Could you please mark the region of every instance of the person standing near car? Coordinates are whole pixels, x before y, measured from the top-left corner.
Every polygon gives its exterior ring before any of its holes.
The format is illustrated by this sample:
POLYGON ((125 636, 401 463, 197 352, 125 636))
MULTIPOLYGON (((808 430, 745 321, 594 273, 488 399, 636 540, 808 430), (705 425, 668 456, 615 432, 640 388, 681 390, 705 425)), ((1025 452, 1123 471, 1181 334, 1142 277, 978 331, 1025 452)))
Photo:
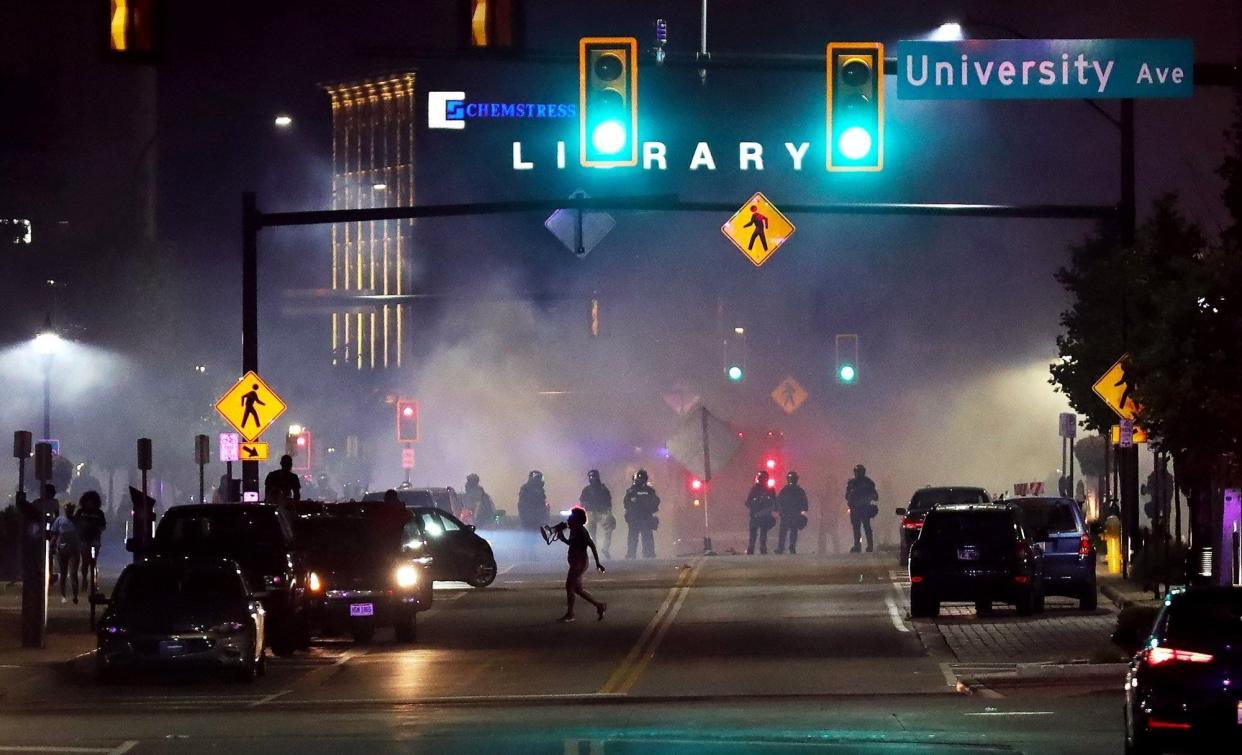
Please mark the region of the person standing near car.
POLYGON ((623 500, 624 514, 628 529, 627 536, 627 559, 636 559, 638 544, 641 539, 644 558, 655 558, 654 532, 658 525, 656 514, 660 504, 660 500, 655 490, 649 483, 649 477, 646 469, 638 469, 634 476, 632 485, 627 491, 623 500))
POLYGON ((480 485, 480 476, 474 472, 467 476, 462 496, 463 506, 471 510, 476 526, 483 527, 494 524, 495 512, 494 502, 480 485))
POLYGON ((775 553, 780 554, 784 553, 787 541, 790 555, 796 554, 796 549, 799 531, 806 525, 806 513, 809 507, 807 496, 804 489, 798 485, 799 477, 796 471, 789 471, 786 475, 786 484, 777 495, 777 506, 780 516, 780 527, 778 535, 778 543, 775 553))
POLYGON ((274 470, 267 475, 264 482, 265 500, 272 501, 278 498, 284 501, 299 501, 301 497, 301 481, 298 475, 292 471, 293 458, 287 454, 281 456, 279 469, 274 470))
POLYGON ((588 528, 593 541, 598 537, 598 530, 602 524, 604 532, 603 552, 606 558, 611 558, 610 552, 612 533, 615 528, 615 519, 612 514, 612 500, 610 490, 602 483, 599 471, 592 468, 588 473, 588 483, 580 494, 579 502, 587 513, 588 521, 588 528))
POLYGON ((769 484, 770 474, 765 470, 759 470, 745 504, 749 515, 749 535, 747 555, 754 555, 757 539, 761 556, 767 554, 767 539, 769 530, 775 525, 776 498, 769 484))
POLYGON ((866 474, 866 469, 861 463, 854 468, 854 477, 847 482, 845 497, 850 513, 850 519, 853 532, 853 544, 850 553, 861 553, 861 541, 864 531, 867 543, 866 552, 873 552, 874 548, 871 520, 877 511, 875 504, 879 497, 874 483, 866 474))

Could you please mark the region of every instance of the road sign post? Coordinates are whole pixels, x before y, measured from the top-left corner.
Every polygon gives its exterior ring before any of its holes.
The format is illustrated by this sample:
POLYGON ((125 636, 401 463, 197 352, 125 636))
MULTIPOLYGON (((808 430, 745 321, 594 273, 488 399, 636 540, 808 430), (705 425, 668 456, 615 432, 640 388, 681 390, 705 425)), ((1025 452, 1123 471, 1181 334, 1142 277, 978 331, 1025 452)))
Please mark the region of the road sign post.
POLYGON ((195 435, 195 461, 199 468, 199 494, 198 503, 205 503, 205 466, 210 462, 210 444, 209 437, 204 434, 195 435))

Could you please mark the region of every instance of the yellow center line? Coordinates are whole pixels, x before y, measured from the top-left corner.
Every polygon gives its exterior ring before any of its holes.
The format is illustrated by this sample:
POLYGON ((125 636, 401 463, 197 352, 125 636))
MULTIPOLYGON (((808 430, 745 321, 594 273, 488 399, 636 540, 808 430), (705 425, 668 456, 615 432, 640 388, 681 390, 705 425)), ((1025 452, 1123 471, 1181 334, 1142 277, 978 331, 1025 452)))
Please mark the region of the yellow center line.
POLYGON ((704 557, 700 556, 691 567, 683 570, 658 610, 621 663, 600 689, 600 694, 627 694, 636 683, 654 656, 664 636, 671 626, 704 562, 704 557))

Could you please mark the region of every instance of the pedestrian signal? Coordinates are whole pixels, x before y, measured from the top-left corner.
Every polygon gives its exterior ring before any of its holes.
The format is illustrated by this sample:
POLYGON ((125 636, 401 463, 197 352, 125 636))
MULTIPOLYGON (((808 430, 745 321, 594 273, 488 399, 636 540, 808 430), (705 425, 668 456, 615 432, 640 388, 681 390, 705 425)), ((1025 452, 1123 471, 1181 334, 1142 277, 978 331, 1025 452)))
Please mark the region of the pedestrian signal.
POLYGON ((858 353, 859 337, 855 334, 836 335, 836 379, 839 384, 856 384, 859 375, 858 370, 858 353))
POLYGON ((637 165, 638 159, 638 110, 637 39, 630 37, 583 37, 579 44, 580 90, 579 110, 580 126, 580 164, 585 167, 624 167, 637 165))
POLYGON ((397 410, 397 438, 400 443, 416 443, 419 438, 419 406, 417 401, 412 399, 398 399, 396 404, 397 410))
POLYGON ((827 170, 831 172, 876 172, 882 170, 884 149, 883 95, 884 85, 884 47, 882 43, 829 43, 827 47, 827 170))

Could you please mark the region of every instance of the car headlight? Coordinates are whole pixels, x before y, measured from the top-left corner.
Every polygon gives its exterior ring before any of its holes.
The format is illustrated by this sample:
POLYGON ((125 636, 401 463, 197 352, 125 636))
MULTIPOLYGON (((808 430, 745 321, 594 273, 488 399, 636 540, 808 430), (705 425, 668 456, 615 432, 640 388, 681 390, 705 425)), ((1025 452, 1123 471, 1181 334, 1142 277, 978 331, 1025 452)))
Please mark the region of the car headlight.
POLYGON ((323 587, 322 581, 316 572, 310 572, 307 583, 309 591, 316 593, 321 592, 323 587))
POLYGON ((233 621, 221 623, 211 627, 208 631, 213 634, 230 635, 239 633, 246 627, 241 623, 233 621))
POLYGON ((403 565, 396 570, 395 577, 398 586, 402 588, 408 588, 416 586, 418 582, 418 571, 412 565, 403 565))
POLYGON ((114 624, 100 624, 100 633, 109 636, 117 636, 126 633, 127 631, 124 627, 114 624))

